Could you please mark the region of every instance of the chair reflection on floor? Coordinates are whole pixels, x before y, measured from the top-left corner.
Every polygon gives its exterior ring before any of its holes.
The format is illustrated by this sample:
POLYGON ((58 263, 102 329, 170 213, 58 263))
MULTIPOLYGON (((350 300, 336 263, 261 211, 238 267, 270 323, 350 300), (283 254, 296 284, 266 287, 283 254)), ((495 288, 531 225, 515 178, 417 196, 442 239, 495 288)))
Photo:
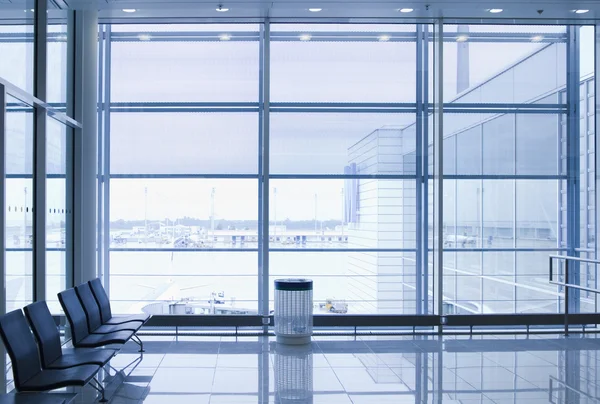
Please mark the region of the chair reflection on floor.
POLYGON ((293 345, 275 344, 274 370, 275 380, 275 402, 282 403, 309 404, 313 403, 313 353, 311 344, 301 345, 293 345))

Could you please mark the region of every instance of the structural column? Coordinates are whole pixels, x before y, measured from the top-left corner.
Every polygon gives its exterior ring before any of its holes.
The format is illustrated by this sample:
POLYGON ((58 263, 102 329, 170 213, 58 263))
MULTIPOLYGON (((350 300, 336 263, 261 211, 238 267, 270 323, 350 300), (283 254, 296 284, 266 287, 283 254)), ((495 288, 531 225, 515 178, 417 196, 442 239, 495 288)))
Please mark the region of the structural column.
POLYGON ((98 16, 96 10, 75 11, 75 59, 74 90, 75 119, 82 124, 83 129, 78 129, 74 141, 74 273, 74 285, 96 278, 97 250, 96 214, 97 198, 97 103, 97 85, 98 67, 97 63, 98 45, 98 16))

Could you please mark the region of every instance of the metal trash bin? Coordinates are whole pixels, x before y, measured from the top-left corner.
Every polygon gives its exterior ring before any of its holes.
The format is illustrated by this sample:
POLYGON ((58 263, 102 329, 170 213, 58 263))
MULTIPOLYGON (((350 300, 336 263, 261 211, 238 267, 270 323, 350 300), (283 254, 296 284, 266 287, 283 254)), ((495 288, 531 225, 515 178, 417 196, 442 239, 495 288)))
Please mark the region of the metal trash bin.
POLYGON ((277 342, 284 344, 306 344, 311 342, 313 323, 313 282, 309 279, 277 279, 275 282, 275 301, 274 326, 277 342))

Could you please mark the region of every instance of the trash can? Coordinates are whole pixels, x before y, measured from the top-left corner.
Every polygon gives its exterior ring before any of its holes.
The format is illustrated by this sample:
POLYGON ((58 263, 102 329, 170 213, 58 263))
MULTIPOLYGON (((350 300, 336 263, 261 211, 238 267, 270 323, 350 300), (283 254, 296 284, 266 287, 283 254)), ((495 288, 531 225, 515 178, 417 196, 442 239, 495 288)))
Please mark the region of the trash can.
POLYGON ((311 342, 313 323, 313 282, 309 279, 277 279, 275 282, 275 302, 274 325, 277 342, 284 344, 306 344, 311 342))

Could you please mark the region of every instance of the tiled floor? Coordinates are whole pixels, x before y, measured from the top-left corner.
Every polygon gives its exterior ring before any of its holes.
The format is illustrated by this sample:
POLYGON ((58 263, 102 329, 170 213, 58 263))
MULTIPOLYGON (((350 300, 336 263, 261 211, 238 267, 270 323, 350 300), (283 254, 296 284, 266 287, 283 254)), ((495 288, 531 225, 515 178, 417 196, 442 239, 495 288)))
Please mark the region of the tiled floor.
MULTIPOLYGON (((278 346, 273 338, 251 337, 190 337, 177 339, 170 337, 145 337, 147 351, 136 366, 126 369, 129 374, 111 400, 113 404, 144 404, 307 403, 323 404, 406 403, 559 403, 578 404, 600 402, 599 371, 600 336, 563 336, 545 335, 520 336, 496 335, 467 337, 315 337, 312 344, 302 347, 278 346)), ((131 343, 113 360, 112 364, 117 370, 139 357, 131 343)), ((91 402, 90 394, 82 394, 81 402, 91 402)))

